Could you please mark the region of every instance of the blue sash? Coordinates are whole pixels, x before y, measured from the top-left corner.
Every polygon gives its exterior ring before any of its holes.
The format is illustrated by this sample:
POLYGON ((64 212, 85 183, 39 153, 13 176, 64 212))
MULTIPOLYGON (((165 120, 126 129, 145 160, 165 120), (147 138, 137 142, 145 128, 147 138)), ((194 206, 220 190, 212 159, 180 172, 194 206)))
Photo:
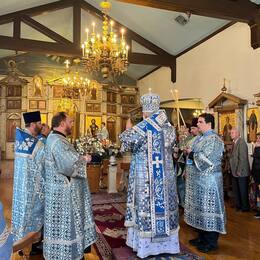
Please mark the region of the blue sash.
POLYGON ((170 235, 170 231, 168 211, 168 195, 166 182, 165 178, 164 161, 165 158, 164 153, 164 139, 162 130, 162 126, 167 122, 167 117, 164 111, 159 111, 135 126, 133 127, 140 135, 147 136, 148 144, 148 171, 150 183, 150 196, 151 214, 152 236, 155 239, 161 239, 170 235))

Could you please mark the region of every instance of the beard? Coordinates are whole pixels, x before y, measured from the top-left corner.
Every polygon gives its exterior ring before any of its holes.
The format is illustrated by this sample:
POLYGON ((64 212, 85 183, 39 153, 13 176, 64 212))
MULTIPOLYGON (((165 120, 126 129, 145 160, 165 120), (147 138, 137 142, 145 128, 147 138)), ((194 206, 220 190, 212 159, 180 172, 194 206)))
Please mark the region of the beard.
POLYGON ((34 129, 34 130, 37 136, 38 135, 41 133, 42 127, 40 127, 36 125, 34 129))
POLYGON ((68 136, 72 134, 72 127, 67 126, 65 129, 66 135, 68 136))

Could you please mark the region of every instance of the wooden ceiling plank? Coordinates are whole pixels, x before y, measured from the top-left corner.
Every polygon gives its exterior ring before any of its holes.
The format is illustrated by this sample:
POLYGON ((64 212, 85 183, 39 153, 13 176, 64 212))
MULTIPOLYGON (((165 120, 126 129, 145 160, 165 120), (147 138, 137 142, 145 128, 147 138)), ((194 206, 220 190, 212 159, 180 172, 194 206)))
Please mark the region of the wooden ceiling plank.
POLYGON ((3 24, 11 22, 17 17, 24 16, 24 15, 33 16, 40 15, 46 12, 54 11, 70 7, 73 5, 73 0, 62 0, 60 1, 59 1, 51 3, 38 6, 22 10, 18 11, 3 15, 0 16, 0 25, 3 24))
POLYGON ((57 42, 61 43, 62 44, 71 44, 73 43, 62 36, 48 28, 35 20, 28 16, 23 16, 21 19, 24 23, 35 29, 41 33, 52 39, 57 42))
POLYGON ((203 0, 150 0, 118 0, 116 1, 132 4, 138 5, 160 9, 179 12, 190 12, 197 15, 205 16, 234 21, 246 22, 247 23, 251 20, 253 13, 258 12, 258 6, 250 1, 241 1, 219 0, 215 1, 203 0))

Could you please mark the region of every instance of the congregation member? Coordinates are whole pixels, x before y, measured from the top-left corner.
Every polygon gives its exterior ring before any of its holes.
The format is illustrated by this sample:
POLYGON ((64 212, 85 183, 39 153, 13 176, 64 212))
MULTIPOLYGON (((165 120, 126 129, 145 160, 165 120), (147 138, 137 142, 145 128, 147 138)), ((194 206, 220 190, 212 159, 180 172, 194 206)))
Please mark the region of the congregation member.
POLYGON ((44 226, 44 244, 43 251, 45 260, 72 260, 84 258, 84 253, 90 252, 90 246, 96 241, 96 235, 95 226, 92 213, 90 194, 86 174, 86 164, 92 160, 90 155, 80 156, 76 151, 73 145, 65 138, 72 133, 73 120, 64 112, 60 112, 52 117, 52 131, 47 138, 45 150, 45 163, 46 173, 45 190, 46 194, 45 199, 44 226))
POLYGON ((0 259, 3 260, 10 260, 11 255, 12 251, 13 243, 13 236, 14 235, 10 234, 10 231, 7 226, 5 220, 4 215, 4 211, 2 203, 0 201, 0 259))
POLYGON ((221 162, 224 149, 224 145, 223 142, 213 130, 215 126, 214 116, 208 113, 204 113, 199 116, 197 125, 201 135, 197 136, 190 148, 185 149, 191 162, 192 163, 187 164, 186 171, 186 191, 185 198, 184 219, 187 224, 198 230, 198 237, 189 241, 194 246, 196 246, 199 251, 206 253, 211 251, 217 249, 219 234, 226 234, 226 222, 223 193, 223 181, 221 169, 221 162))
POLYGON ((230 166, 232 174, 232 187, 236 210, 239 211, 246 212, 250 210, 249 202, 248 185, 248 178, 250 171, 249 161, 248 156, 248 148, 246 143, 244 139, 240 135, 239 129, 232 128, 231 133, 231 137, 233 141, 232 150, 230 156, 230 166))
POLYGON ((164 110, 159 110, 160 102, 159 96, 153 93, 149 93, 142 96, 140 100, 142 107, 143 117, 143 121, 133 126, 129 118, 127 122, 126 129, 120 136, 120 140, 122 144, 121 149, 123 152, 128 151, 132 151, 132 155, 129 178, 127 201, 127 208, 125 220, 125 225, 127 228, 127 239, 126 244, 137 252, 138 257, 143 258, 164 253, 175 254, 180 252, 178 233, 179 228, 178 215, 178 202, 176 186, 176 174, 173 167, 172 153, 175 140, 175 129, 169 122, 164 110))
POLYGON ((252 173, 253 178, 256 185, 256 200, 257 212, 254 217, 258 219, 260 219, 260 132, 258 132, 256 136, 256 141, 253 154, 252 173))
POLYGON ((17 242, 28 235, 29 233, 40 232, 43 226, 44 206, 44 145, 37 137, 42 129, 40 112, 38 111, 25 113, 23 115, 25 125, 25 129, 16 128, 15 156, 14 165, 13 201, 12 208, 12 233, 14 236, 14 242, 17 242))
POLYGON ((101 140, 104 140, 109 139, 109 133, 106 127, 106 125, 103 121, 101 124, 101 128, 100 133, 101 140))

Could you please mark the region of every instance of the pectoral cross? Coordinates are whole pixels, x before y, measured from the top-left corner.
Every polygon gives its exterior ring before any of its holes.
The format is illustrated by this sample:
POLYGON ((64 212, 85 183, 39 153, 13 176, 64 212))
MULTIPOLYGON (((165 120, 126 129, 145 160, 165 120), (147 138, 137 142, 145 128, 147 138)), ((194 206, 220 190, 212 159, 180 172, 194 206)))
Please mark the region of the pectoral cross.
POLYGON ((153 160, 153 166, 155 164, 157 169, 158 168, 160 167, 160 163, 161 165, 163 161, 161 160, 159 160, 159 156, 156 156, 155 159, 155 163, 153 160))

